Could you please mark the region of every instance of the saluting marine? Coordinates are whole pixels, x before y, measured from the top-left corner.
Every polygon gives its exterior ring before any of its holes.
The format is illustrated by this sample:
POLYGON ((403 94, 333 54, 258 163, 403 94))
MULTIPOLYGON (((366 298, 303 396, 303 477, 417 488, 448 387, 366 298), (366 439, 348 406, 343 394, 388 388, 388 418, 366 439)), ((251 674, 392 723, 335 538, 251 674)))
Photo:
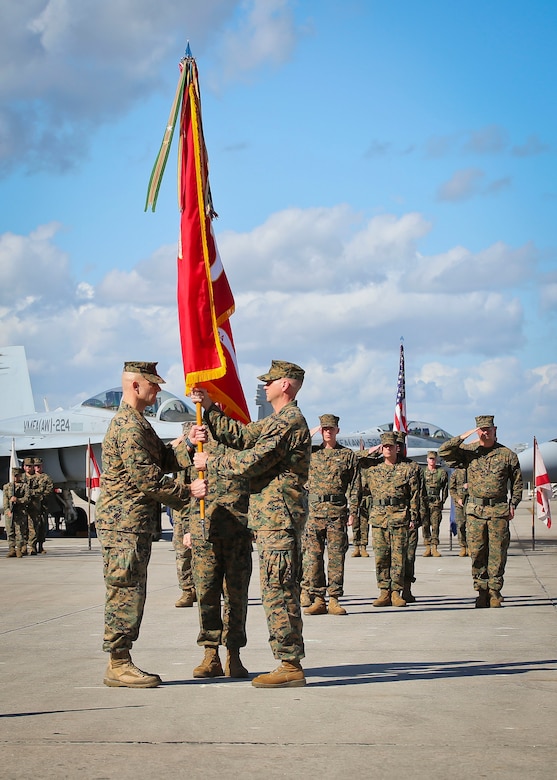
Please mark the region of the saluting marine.
POLYGON ((419 522, 420 496, 419 480, 414 467, 407 463, 398 461, 396 435, 391 432, 381 434, 382 462, 362 472, 362 481, 366 483, 369 494, 369 520, 372 527, 372 539, 375 558, 377 583, 381 593, 372 605, 376 607, 394 606, 405 607, 407 602, 401 597, 401 592, 404 588, 404 576, 409 533, 419 522))
POLYGON ((503 586, 508 547, 510 542, 509 524, 522 497, 523 483, 517 454, 496 441, 496 428, 493 415, 481 415, 476 417, 476 427, 442 444, 438 453, 450 466, 467 468, 468 486, 466 538, 472 565, 474 588, 478 593, 475 604, 476 608, 501 607, 502 601, 501 591, 503 586), (478 439, 467 445, 463 442, 474 433, 478 433, 478 439))

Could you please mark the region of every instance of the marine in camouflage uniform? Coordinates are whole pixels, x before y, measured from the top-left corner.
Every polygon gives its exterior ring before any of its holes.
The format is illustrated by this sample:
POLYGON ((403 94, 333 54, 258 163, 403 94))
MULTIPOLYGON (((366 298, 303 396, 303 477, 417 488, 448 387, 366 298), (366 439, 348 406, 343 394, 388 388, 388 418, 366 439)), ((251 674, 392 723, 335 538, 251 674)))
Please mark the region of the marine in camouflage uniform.
POLYGON ((41 505, 37 479, 35 475, 34 462, 34 458, 30 457, 26 457, 23 462, 23 470, 24 468, 23 481, 28 485, 29 491, 29 497, 27 507, 27 515, 26 544, 31 555, 37 555, 38 531, 41 505))
POLYGON ((449 478, 449 493, 454 505, 454 514, 460 548, 459 557, 466 557, 468 553, 466 535, 466 520, 465 505, 468 493, 467 484, 467 473, 465 468, 454 468, 449 478))
POLYGON ((303 551, 303 569, 302 588, 306 590, 312 603, 303 613, 307 615, 331 614, 343 615, 347 612, 339 603, 339 599, 343 594, 345 557, 348 547, 347 523, 357 514, 361 485, 356 456, 352 450, 337 443, 339 417, 326 413, 320 417, 320 425, 323 437, 323 444, 312 447, 308 484, 308 496, 309 514, 304 534, 303 551), (327 550, 327 578, 325 574, 325 546, 327 550), (330 597, 328 608, 325 599, 327 589, 330 597))
POLYGON ((437 453, 431 450, 427 454, 427 465, 422 471, 423 478, 425 483, 429 508, 429 518, 423 523, 422 530, 425 547, 424 557, 441 557, 438 547, 439 543, 439 532, 442 516, 443 506, 448 496, 448 477, 446 471, 437 464, 437 453))
POLYGON ((197 643, 205 648, 204 660, 194 669, 193 676, 197 678, 225 676, 237 678, 249 677, 249 673, 240 661, 240 649, 247 644, 246 625, 249 583, 252 571, 252 534, 248 528, 249 484, 246 478, 222 474, 217 468, 218 458, 226 454, 226 447, 210 438, 202 447, 208 462, 205 467, 209 488, 209 497, 205 505, 205 518, 201 519, 199 502, 191 501, 185 523, 185 531, 191 539, 193 574, 198 603, 200 628, 197 643), (224 672, 218 653, 220 644, 228 648, 224 672))
POLYGON ((96 506, 96 527, 102 550, 106 593, 103 649, 111 654, 104 683, 112 687, 156 687, 161 681, 159 676, 143 672, 131 662, 130 649, 138 636, 145 605, 148 562, 162 504, 178 509, 190 496, 190 491, 204 496, 207 487, 201 479, 194 485, 179 484, 167 474, 181 470, 191 463, 186 442, 176 443, 176 449, 163 443, 143 415, 144 410, 155 402, 162 380, 156 372, 156 363, 128 362, 124 364, 122 403, 109 426, 103 442, 103 470, 100 496, 96 506))
POLYGON ((354 550, 351 557, 369 557, 367 550, 369 539, 369 504, 370 498, 368 484, 365 475, 367 469, 372 468, 383 460, 383 456, 381 450, 381 446, 377 445, 366 450, 360 450, 355 452, 355 454, 360 474, 360 493, 358 509, 356 516, 357 518, 353 533, 354 550))
POLYGON ((523 483, 517 454, 496 441, 496 430, 493 415, 476 416, 476 428, 446 442, 439 448, 439 454, 450 466, 467 468, 468 498, 466 504, 466 538, 472 565, 474 588, 478 593, 476 608, 500 607, 502 600, 501 591, 504 581, 504 574, 510 537, 509 524, 522 497, 523 483), (467 445, 463 442, 474 433, 478 433, 478 440, 467 445))
POLYGON ((3 504, 9 550, 6 557, 21 557, 27 554, 27 529, 28 515, 27 508, 30 495, 29 484, 22 479, 23 471, 19 468, 12 468, 12 480, 3 486, 3 504))
POLYGON ((395 433, 397 441, 398 461, 406 463, 415 471, 419 484, 419 502, 418 519, 408 531, 408 544, 404 572, 404 587, 402 593, 403 600, 408 604, 415 603, 416 599, 411 590, 413 584, 416 580, 415 573, 415 560, 418 541, 419 527, 429 520, 429 508, 425 481, 423 477, 423 471, 417 463, 406 456, 406 435, 402 430, 395 433))
MULTIPOLYGON (((181 590, 181 595, 174 605, 179 608, 192 607, 197 600, 193 581, 192 560, 192 549, 184 545, 183 539, 189 527, 189 521, 190 505, 187 501, 180 509, 172 510, 173 536, 172 540, 176 558, 176 568, 178 584, 181 590)), ((185 472, 179 472, 176 478, 179 483, 189 482, 189 474, 185 472)))
POLYGON ((300 601, 299 571, 301 563, 301 538, 306 519, 304 488, 308 475, 311 452, 311 438, 307 424, 294 399, 303 382, 304 372, 299 366, 283 361, 273 361, 269 372, 257 378, 265 383, 266 398, 272 405, 275 413, 259 421, 245 425, 225 416, 211 401, 205 390, 197 388, 192 392, 192 400, 203 404, 207 421, 215 438, 236 451, 229 450, 215 459, 218 471, 224 475, 247 477, 250 484, 249 527, 255 533, 260 562, 261 595, 269 631, 271 648, 275 657, 281 664, 275 671, 255 678, 251 683, 256 687, 295 687, 305 685, 306 681, 300 662, 304 655, 300 601))
POLYGON ((420 491, 419 480, 414 466, 408 463, 398 462, 396 449, 397 443, 395 434, 391 432, 381 434, 381 445, 384 461, 362 472, 362 480, 369 493, 369 517, 372 528, 372 539, 375 558, 377 583, 380 590, 380 596, 372 604, 377 607, 390 606, 404 607, 406 603, 400 594, 404 587, 404 575, 407 553, 409 531, 415 527, 419 520, 419 509, 420 491))
POLYGON ((37 544, 39 553, 45 553, 44 546, 48 530, 48 517, 49 515, 47 503, 49 497, 53 494, 54 490, 53 482, 49 475, 43 471, 43 462, 41 458, 34 458, 34 466, 36 485, 36 490, 39 502, 39 511, 37 525, 37 544))

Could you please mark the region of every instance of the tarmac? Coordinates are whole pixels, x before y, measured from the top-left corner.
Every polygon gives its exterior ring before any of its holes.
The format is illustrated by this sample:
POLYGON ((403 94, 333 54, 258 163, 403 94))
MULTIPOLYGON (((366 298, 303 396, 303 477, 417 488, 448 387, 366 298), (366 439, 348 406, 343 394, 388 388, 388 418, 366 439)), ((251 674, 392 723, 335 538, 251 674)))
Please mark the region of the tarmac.
MULTIPOLYGON (((347 558, 344 603, 348 616, 309 616, 304 619, 306 688, 271 690, 254 688, 248 680, 195 680, 191 673, 204 654, 197 645, 198 609, 175 609, 179 593, 169 529, 153 546, 146 611, 133 659, 141 668, 159 673, 165 683, 157 689, 141 690, 105 687, 102 682, 108 656, 101 651, 104 589, 98 540, 56 537, 47 539, 47 555, 6 560, 7 542, 0 542, 0 584, 3 604, 0 630, 1 714, 0 778, 160 778, 336 778, 373 776, 377 780, 409 775, 415 780, 486 778, 555 778, 557 755, 557 528, 550 530, 536 520, 536 542, 533 550, 531 502, 526 495, 513 522, 502 609, 475 610, 469 558, 459 558, 456 539, 450 551, 448 512, 443 513, 441 558, 422 558, 423 546, 419 544, 414 591, 418 602, 406 608, 373 608, 370 603, 377 595, 373 558, 347 558)), ((253 675, 275 668, 259 593, 256 552, 248 613, 248 644, 241 659, 253 675)))

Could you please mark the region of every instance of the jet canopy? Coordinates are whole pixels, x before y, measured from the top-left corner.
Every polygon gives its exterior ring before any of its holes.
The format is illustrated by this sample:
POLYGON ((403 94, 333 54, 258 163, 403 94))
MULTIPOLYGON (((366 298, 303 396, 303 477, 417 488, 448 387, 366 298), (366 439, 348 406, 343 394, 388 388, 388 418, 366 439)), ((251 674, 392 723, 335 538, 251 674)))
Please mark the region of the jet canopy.
MULTIPOLYGON (((167 391, 161 390, 157 395, 155 403, 151 406, 147 407, 144 413, 146 417, 154 418, 163 422, 183 422, 195 419, 195 412, 181 399, 167 391)), ((102 392, 82 402, 81 407, 85 407, 115 411, 119 408, 123 394, 121 388, 113 388, 102 392)))
MULTIPOLYGON (((408 436, 418 437, 426 439, 437 439, 441 443, 448 440, 453 437, 448 432, 433 424, 421 421, 408 421, 408 436)), ((393 431, 393 423, 387 423, 378 427, 383 431, 393 431)))

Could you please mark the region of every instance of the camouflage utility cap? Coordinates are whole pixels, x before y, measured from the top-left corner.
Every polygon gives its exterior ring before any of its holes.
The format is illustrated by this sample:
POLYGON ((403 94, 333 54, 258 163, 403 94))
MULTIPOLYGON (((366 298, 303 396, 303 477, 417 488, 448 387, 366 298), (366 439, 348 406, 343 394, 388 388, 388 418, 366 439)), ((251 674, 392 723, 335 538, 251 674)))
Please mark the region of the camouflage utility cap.
POLYGON ((427 455, 427 459, 433 458, 436 459, 437 457, 437 453, 434 451, 428 451, 427 455))
POLYGON ((405 443, 407 434, 403 431, 397 431, 395 432, 396 442, 400 444, 404 444, 405 443))
POLYGON ((165 380, 157 374, 157 362, 147 362, 129 361, 124 363, 124 372, 140 374, 146 378, 149 381, 156 384, 164 384, 165 380))
POLYGON ((392 432, 386 432, 381 434, 380 438, 381 440, 381 445, 396 445, 397 441, 396 433, 392 432))
POLYGON ((13 468, 12 468, 11 472, 13 476, 22 475, 23 471, 20 467, 15 467, 13 468))
POLYGON ((35 466, 44 464, 42 458, 34 458, 34 464, 35 466))
POLYGON ((34 458, 30 457, 26 457, 23 462, 23 465, 26 466, 34 466, 34 458))
POLYGON ((337 416, 332 414, 324 414, 319 417, 321 428, 330 427, 338 427, 339 419, 341 419, 337 416))
POLYGON ((475 418, 476 423, 476 427, 481 428, 489 428, 494 426, 494 416, 490 415, 480 415, 475 418))
POLYGON ((303 369, 296 364, 284 361, 273 360, 270 368, 268 372, 258 377, 260 381, 266 382, 284 378, 296 379, 303 382, 305 373, 303 369))

